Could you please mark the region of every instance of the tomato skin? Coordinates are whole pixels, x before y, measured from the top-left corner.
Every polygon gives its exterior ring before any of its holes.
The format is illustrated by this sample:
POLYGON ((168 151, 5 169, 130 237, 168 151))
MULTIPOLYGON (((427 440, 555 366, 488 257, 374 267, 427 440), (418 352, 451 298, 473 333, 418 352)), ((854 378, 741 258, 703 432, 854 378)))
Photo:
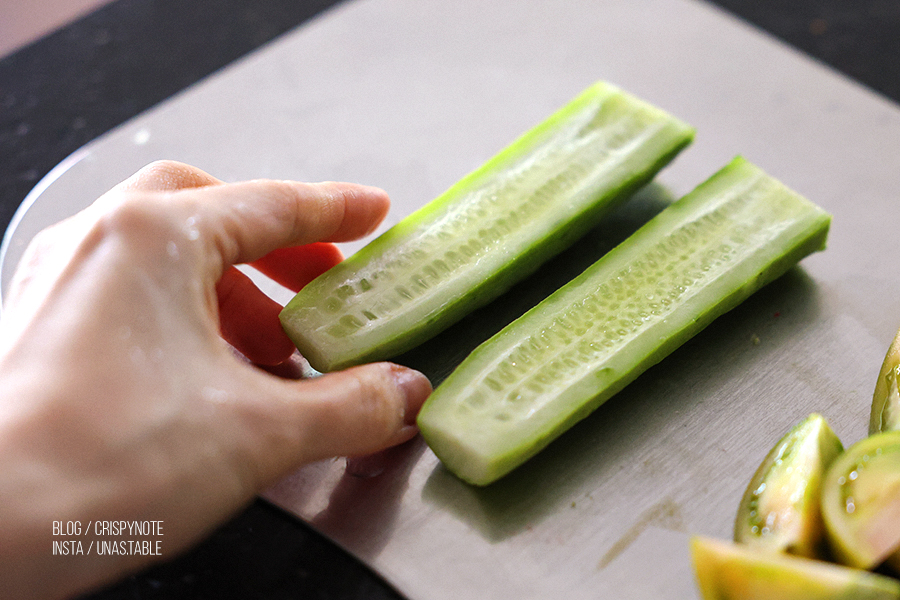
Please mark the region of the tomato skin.
POLYGON ((293 354, 295 347, 281 327, 278 316, 282 307, 257 288, 249 277, 236 268, 230 266, 223 274, 216 287, 220 324, 220 336, 254 364, 271 366, 282 363, 293 354))
POLYGON ((314 279, 343 260, 343 253, 335 244, 326 242, 317 242, 304 245, 278 249, 251 263, 253 267, 280 284, 293 291, 297 292, 314 279))
MULTIPOLYGON (((258 289, 248 276, 232 266, 224 273, 217 286, 220 318, 220 332, 221 336, 253 363, 264 366, 275 366, 283 363, 293 356, 295 347, 282 328, 278 315, 283 307, 258 289)), ((338 247, 331 243, 318 242, 305 245, 275 250, 250 265, 280 284, 295 292, 342 260, 343 256, 338 247)))

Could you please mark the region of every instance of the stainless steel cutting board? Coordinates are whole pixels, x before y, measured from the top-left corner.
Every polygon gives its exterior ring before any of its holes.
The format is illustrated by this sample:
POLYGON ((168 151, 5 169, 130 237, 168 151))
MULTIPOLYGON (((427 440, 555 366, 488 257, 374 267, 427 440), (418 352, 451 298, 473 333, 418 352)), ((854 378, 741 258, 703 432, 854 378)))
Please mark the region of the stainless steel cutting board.
MULTIPOLYGON (((455 0, 354 0, 322 16, 97 140, 65 161, 33 191, 6 235, 1 275, 4 292, 23 247, 39 229, 79 209, 150 160, 169 157, 194 164, 225 180, 265 177, 358 181, 385 187, 394 199, 389 225, 423 204, 597 79, 609 80, 697 126, 697 142, 607 225, 493 305, 401 359, 440 379, 467 350, 637 226, 671 198, 681 195, 740 153, 835 215, 829 246, 698 335, 522 468, 486 490, 470 488, 445 471, 419 439, 392 452, 378 477, 345 476, 342 459, 306 467, 268 491, 266 498, 303 518, 367 563, 414 600, 473 598, 697 598, 686 543, 692 533, 728 538, 739 496, 763 456, 786 430, 811 412, 822 412, 847 445, 865 435, 871 395, 880 363, 900 321, 900 253, 895 232, 900 212, 900 111, 897 106, 697 0, 455 0)), ((286 292, 258 279, 273 296, 286 300, 286 292)))

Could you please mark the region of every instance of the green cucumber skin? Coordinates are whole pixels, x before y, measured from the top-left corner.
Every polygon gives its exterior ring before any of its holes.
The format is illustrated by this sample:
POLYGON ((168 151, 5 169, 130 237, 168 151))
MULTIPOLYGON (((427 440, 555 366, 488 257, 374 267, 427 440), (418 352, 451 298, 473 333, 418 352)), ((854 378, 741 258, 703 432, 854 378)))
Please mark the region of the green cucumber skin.
MULTIPOLYGON (((791 191, 739 156, 719 172, 665 210, 579 276, 476 349, 434 392, 419 414, 418 425, 426 441, 442 462, 462 479, 476 485, 489 485, 529 459, 552 441, 725 312, 731 310, 758 289, 783 274, 806 255, 824 248, 831 216, 791 191), (790 195, 801 213, 779 236, 776 250, 772 243, 753 248, 752 255, 679 303, 663 318, 629 339, 619 351, 580 371, 586 375, 567 381, 567 387, 551 390, 552 405, 502 427, 489 415, 475 413, 468 407, 477 400, 501 412, 502 397, 483 392, 491 364, 501 365, 510 349, 525 347, 525 342, 573 305, 596 290, 632 261, 641 258, 641 249, 703 211, 706 205, 750 181, 760 181, 790 195)), ((535 373, 547 368, 546 364, 530 366, 535 373)))
MULTIPOLYGON (((693 140, 694 128, 606 83, 600 82, 589 88, 542 123, 526 133, 475 171, 466 176, 440 196, 400 222, 358 252, 311 283, 292 299, 281 313, 282 325, 303 356, 319 371, 331 371, 366 362, 391 358, 424 342, 474 310, 486 304, 532 273, 544 262, 569 246, 652 178, 693 140), (330 336, 328 329, 348 308, 342 307, 332 315, 325 314, 320 302, 346 283, 356 281, 367 268, 373 271, 389 256, 402 256, 404 246, 427 232, 434 233, 435 225, 446 211, 466 200, 467 194, 491 183, 495 175, 524 161, 559 129, 595 114, 602 103, 619 103, 651 115, 654 129, 648 141, 615 170, 596 175, 589 191, 578 191, 582 196, 577 205, 568 206, 576 196, 574 192, 558 200, 554 215, 558 220, 538 237, 523 244, 514 239, 503 240, 494 252, 506 254, 504 263, 496 265, 454 289, 448 284, 440 287, 447 293, 434 294, 436 300, 414 313, 402 310, 378 322, 369 322, 357 332, 340 339, 330 336)), ((364 298, 351 307, 358 312, 365 310, 364 298)), ((519 237, 515 231, 508 238, 519 237)))

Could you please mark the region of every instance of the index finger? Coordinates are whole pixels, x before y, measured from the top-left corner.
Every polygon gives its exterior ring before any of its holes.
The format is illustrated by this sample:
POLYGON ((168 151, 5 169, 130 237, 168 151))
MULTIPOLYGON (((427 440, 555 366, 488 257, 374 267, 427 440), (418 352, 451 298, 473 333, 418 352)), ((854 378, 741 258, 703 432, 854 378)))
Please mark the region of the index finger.
POLYGON ((287 181, 258 180, 247 182, 184 190, 195 198, 192 208, 197 212, 192 221, 201 237, 206 237, 217 245, 225 265, 255 261, 275 249, 321 241, 336 242, 358 239, 372 232, 383 219, 389 207, 389 198, 383 190, 365 185, 331 182, 311 184, 287 181))

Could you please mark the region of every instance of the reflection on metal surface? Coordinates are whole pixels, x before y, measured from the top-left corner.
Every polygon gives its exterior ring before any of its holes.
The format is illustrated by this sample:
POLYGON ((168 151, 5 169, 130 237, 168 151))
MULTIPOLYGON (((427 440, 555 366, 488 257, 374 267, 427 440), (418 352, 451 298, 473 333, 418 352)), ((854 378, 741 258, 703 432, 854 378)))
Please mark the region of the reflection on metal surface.
MULTIPOLYGON (((80 149, 68 157, 56 166, 44 177, 38 183, 26 197, 14 214, 0 246, 0 314, 2 314, 3 299, 7 292, 16 268, 26 247, 34 235, 41 229, 52 224, 59 219, 42 217, 34 214, 44 207, 35 209, 34 205, 42 198, 46 190, 55 183, 65 173, 90 154, 86 149, 80 149), (37 226, 29 226, 26 220, 37 221, 37 226)), ((61 207, 56 210, 66 210, 61 207)), ((45 199, 42 204, 46 203, 45 199)))

